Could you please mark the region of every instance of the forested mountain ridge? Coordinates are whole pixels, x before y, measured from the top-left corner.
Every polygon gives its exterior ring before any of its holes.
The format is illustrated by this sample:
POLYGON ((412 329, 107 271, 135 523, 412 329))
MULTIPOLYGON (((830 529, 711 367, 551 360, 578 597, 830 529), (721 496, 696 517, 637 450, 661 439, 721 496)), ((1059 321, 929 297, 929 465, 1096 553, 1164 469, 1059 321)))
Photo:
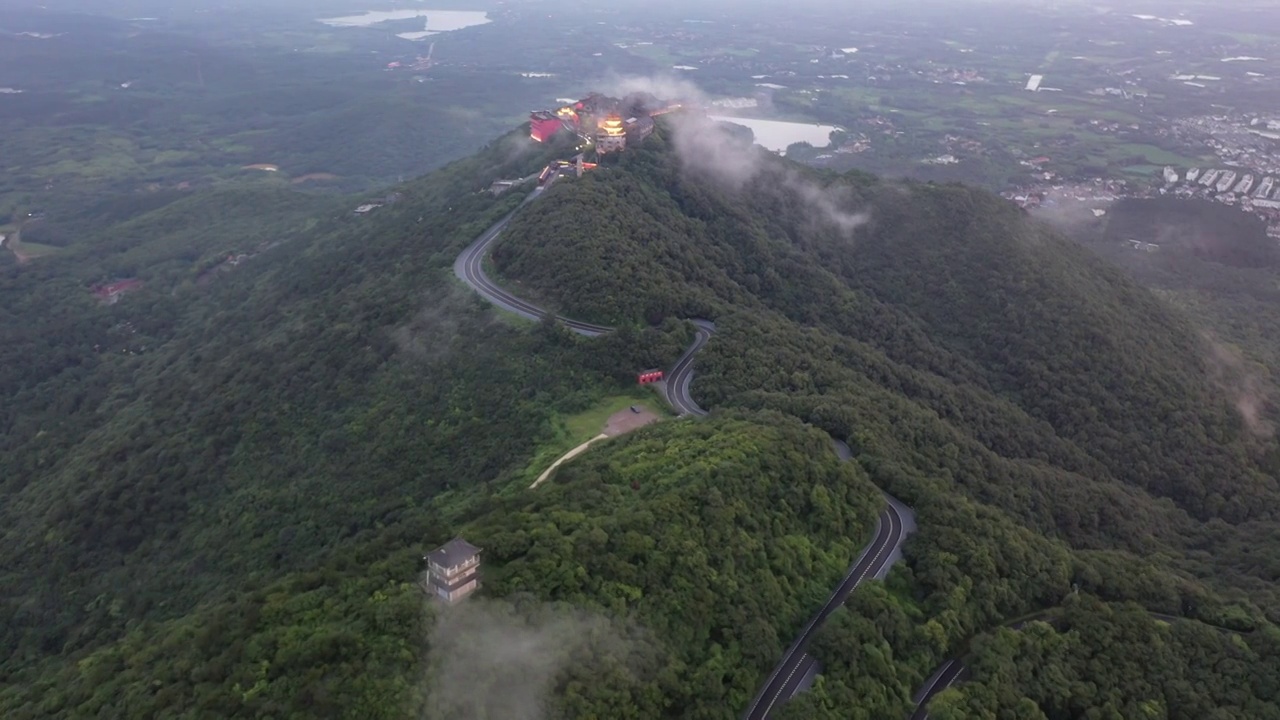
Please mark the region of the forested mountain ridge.
MULTIPOLYGON (((1075 667, 1094 641, 1141 623, 1104 609, 1129 603, 1246 632, 1250 654, 1271 661, 1280 558, 1249 540, 1277 532, 1265 459, 1274 441, 1250 434, 1208 372, 1194 326, 1119 275, 988 195, 956 186, 897 185, 866 176, 818 176, 767 156, 756 180, 727 188, 683 164, 667 128, 581 179, 563 179, 518 214, 494 253, 497 270, 576 318, 622 325, 604 338, 582 339, 551 323, 514 323, 450 282, 448 269, 461 249, 523 199, 483 192, 493 179, 526 175, 569 148, 534 148, 521 133, 402 189, 402 200, 361 219, 345 203, 319 215, 288 217, 287 242, 204 289, 165 275, 115 306, 53 304, 70 337, 14 334, 6 359, 43 368, 9 377, 21 402, 4 415, 3 662, 0 666, 0 708, 8 717, 362 717, 502 716, 514 696, 553 717, 737 717, 803 619, 815 609, 867 536, 879 485, 915 506, 919 528, 888 581, 861 588, 816 649, 828 669, 815 688, 782 708, 789 718, 905 717, 912 695, 941 660, 976 647, 990 672, 938 701, 982 718, 1043 700, 1046 688, 1002 668, 1057 641, 1042 633, 1021 647, 972 639, 1012 618, 1078 602, 1072 633, 1043 665, 1075 667), (714 318, 718 332, 698 357, 694 394, 714 417, 664 423, 592 449, 534 493, 516 484, 558 414, 584 409, 646 367, 666 366, 689 340, 683 317, 714 318), (422 552, 458 533, 486 547, 487 595, 444 617, 416 587, 422 552), (126 320, 147 330, 151 351, 98 358, 83 335, 126 320), (449 634, 449 627, 494 627, 533 649, 532 664, 484 655, 489 643, 449 634), (838 464, 821 430, 849 440, 857 462, 838 464), (464 698, 447 686, 460 673, 470 679, 464 698)), ((1274 687, 1228 672, 1246 694, 1222 718, 1270 717, 1280 699, 1274 687)), ((6 313, 40 318, 38 276, 8 268, 6 313)), ((1165 664, 1207 666, 1236 652, 1231 643, 1181 642, 1165 664)), ((1107 690, 1125 702, 1154 702, 1142 677, 1129 671, 1107 690)), ((182 217, 138 216, 133 228, 180 226, 182 217)), ((1077 702, 1053 717, 1087 717, 1077 702)))
MULTIPOLYGON (((70 257, 5 269, 5 391, 0 479, 3 484, 3 590, 5 673, 28 667, 43 656, 93 647, 143 618, 175 617, 256 577, 266 580, 321 563, 326 552, 370 531, 406 505, 429 517, 421 503, 448 487, 466 487, 505 471, 539 442, 548 413, 585 404, 609 381, 562 336, 503 332, 470 297, 449 285, 447 269, 456 250, 522 199, 481 192, 497 177, 527 174, 547 160, 507 137, 480 154, 400 190, 403 200, 366 219, 351 215, 354 199, 333 200, 318 218, 260 213, 260 233, 285 241, 204 288, 161 272, 116 305, 98 306, 85 287, 97 277, 91 258, 70 257), (551 366, 565 370, 536 392, 511 403, 515 390, 551 366)), ((126 221, 130 227, 189 225, 190 202, 126 221)), ((622 355, 652 363, 642 341, 622 355)), ((668 349, 659 342, 658 357, 678 351, 680 337, 668 349)), ((215 215, 224 196, 204 197, 215 215)))
MULTIPOLYGON (((1275 538, 1274 439, 1254 431, 1233 405, 1239 388, 1222 384, 1213 367, 1212 349, 1189 320, 1123 275, 995 197, 961 186, 904 185, 867 178, 812 175, 794 183, 796 168, 765 169, 743 185, 716 186, 658 139, 597 173, 553 189, 542 203, 515 221, 494 256, 498 271, 591 322, 691 316, 714 317, 720 331, 701 357, 694 392, 709 408, 733 405, 784 410, 848 439, 876 483, 917 506, 922 534, 907 547, 915 580, 937 552, 954 562, 986 544, 973 536, 974 510, 945 498, 957 493, 979 503, 987 525, 1000 529, 1009 520, 1077 549, 1067 564, 1045 545, 1015 562, 984 565, 986 578, 1019 576, 1040 565, 1049 574, 1027 585, 968 591, 990 596, 929 600, 934 641, 946 644, 994 618, 1057 602, 1073 587, 1219 621, 1257 612, 1227 609, 1200 580, 1257 603, 1275 620, 1280 560, 1265 538, 1275 538), (866 219, 851 235, 811 200, 815 189, 866 219)), ((885 649, 909 664, 914 643, 900 639, 885 649)), ((824 703, 820 693, 800 704, 813 712, 824 703)), ((845 717, 839 704, 830 704, 830 717, 845 717)), ((938 579, 940 592, 960 578, 938 579)))
MULTIPOLYGON (((1142 288, 992 195, 959 186, 903 186, 858 179, 833 183, 850 207, 868 213, 869 223, 848 237, 814 219, 813 209, 766 175, 734 194, 680 172, 674 154, 624 156, 619 168, 586 177, 574 187, 554 187, 546 201, 513 223, 509 240, 494 253, 499 269, 558 299, 567 311, 592 320, 717 315, 729 309, 769 309, 794 321, 871 345, 902 372, 904 366, 984 395, 985 401, 1012 404, 1023 418, 1001 432, 1027 434, 1017 426, 1037 423, 1054 448, 1009 447, 1014 457, 1045 459, 1071 472, 1103 473, 1171 500, 1199 520, 1217 516, 1233 522, 1274 517, 1277 483, 1254 462, 1273 444, 1253 437, 1211 380, 1207 347, 1190 323, 1142 288), (556 237, 555 243, 521 241, 534 235, 556 237), (1194 466, 1184 467, 1190 447, 1195 447, 1194 466)), ((985 437, 989 447, 1010 438, 985 437)), ((743 391, 762 387, 743 382, 743 391)))

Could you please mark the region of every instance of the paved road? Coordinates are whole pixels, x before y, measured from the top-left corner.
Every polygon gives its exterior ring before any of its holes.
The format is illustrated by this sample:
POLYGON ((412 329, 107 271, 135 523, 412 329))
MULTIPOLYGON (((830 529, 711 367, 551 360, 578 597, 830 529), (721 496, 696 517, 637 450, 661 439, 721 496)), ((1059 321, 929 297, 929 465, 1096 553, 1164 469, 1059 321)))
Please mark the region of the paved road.
MULTIPOLYGON (((519 209, 498 221, 462 252, 454 263, 455 275, 489 301, 497 306, 531 320, 540 320, 546 316, 546 310, 507 291, 491 280, 484 271, 484 261, 495 243, 519 209)), ((692 364, 695 355, 705 345, 715 330, 714 324, 706 320, 693 320, 696 332, 694 340, 675 364, 666 378, 666 394, 668 402, 682 415, 688 414, 701 416, 708 414, 690 396, 690 386, 693 376, 692 364)), ((613 327, 588 323, 557 315, 556 319, 571 330, 585 336, 595 337, 614 331, 613 327)), ((534 200, 551 184, 535 189, 520 207, 534 200)))
POLYGON ((927 682, 915 700, 917 706, 914 712, 909 716, 909 720, 928 720, 927 706, 932 697, 958 682, 966 669, 962 662, 956 658, 948 661, 938 668, 927 682))
MULTIPOLYGON (((540 320, 547 314, 545 310, 508 292, 489 279, 483 268, 483 263, 499 236, 519 210, 519 208, 497 222, 459 255, 454 264, 455 275, 478 292, 486 299, 497 306, 531 320, 540 320)), ((582 322, 558 316, 557 320, 573 331, 586 336, 594 337, 613 331, 612 327, 582 322)), ((547 186, 543 186, 533 191, 522 206, 537 198, 547 186)))
MULTIPOLYGON (((965 681, 968 676, 968 669, 958 657, 946 661, 933 673, 913 699, 917 706, 907 720, 928 720, 930 716, 927 710, 928 703, 937 694, 954 685, 965 681)), ((1027 623, 1038 620, 1052 621, 1056 609, 1051 609, 1002 626, 1020 631, 1027 623)), ((1151 611, 1147 611, 1148 616, 1169 623, 1190 619, 1189 618, 1151 611)), ((1208 625, 1222 632, 1228 634, 1239 632, 1226 627, 1208 625)))
POLYGON ((903 506, 895 501, 887 503, 879 516, 873 538, 821 609, 809 622, 799 636, 788 649, 781 662, 770 675, 763 689, 756 697, 743 717, 747 720, 765 720, 778 704, 792 697, 816 661, 805 651, 813 636, 831 614, 842 605, 857 586, 868 578, 875 578, 888 568, 891 558, 900 548, 906 536, 909 526, 914 527, 909 517, 902 512, 903 506))
POLYGON ((708 414, 690 396, 689 389, 693 376, 692 362, 696 353, 700 351, 715 331, 714 323, 704 320, 693 320, 696 330, 694 341, 677 361, 665 381, 668 402, 682 415, 689 414, 701 416, 708 414))
MULTIPOLYGON (((902 503, 886 495, 886 505, 878 519, 874 536, 824 605, 789 648, 744 716, 748 720, 764 720, 780 702, 784 702, 809 683, 820 669, 816 660, 807 654, 806 649, 812 637, 833 611, 841 606, 856 587, 867 578, 882 578, 901 555, 901 547, 907 535, 915 529, 914 513, 902 503)), ((547 315, 545 310, 503 289, 489 279, 483 270, 483 263, 495 242, 517 212, 518 208, 485 232, 458 257, 453 266, 456 276, 495 305, 529 319, 540 320, 547 315)), ((692 364, 694 357, 710 339, 715 330, 713 322, 695 319, 696 336, 666 377, 666 397, 680 415, 707 415, 706 411, 691 398, 689 390, 693 374, 692 364)), ((556 320, 583 336, 595 337, 613 331, 612 327, 581 322, 557 315, 556 320)), ((851 460, 852 452, 845 443, 835 440, 835 450, 842 460, 851 460)), ((521 207, 540 196, 549 184, 532 191, 521 207)))

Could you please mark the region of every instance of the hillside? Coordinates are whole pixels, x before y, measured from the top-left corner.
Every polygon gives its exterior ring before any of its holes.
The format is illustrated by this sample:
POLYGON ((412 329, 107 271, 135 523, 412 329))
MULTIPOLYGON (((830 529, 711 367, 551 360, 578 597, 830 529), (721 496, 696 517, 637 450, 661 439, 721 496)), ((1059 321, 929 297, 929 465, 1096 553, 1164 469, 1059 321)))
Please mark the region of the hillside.
POLYGON ((930 555, 967 557, 950 549, 958 537, 970 545, 975 511, 997 532, 979 547, 1007 545, 1002 535, 1018 526, 1053 541, 1033 553, 1046 559, 1007 559, 970 576, 976 590, 998 577, 1012 580, 1068 547, 1076 552, 1046 565, 1060 572, 982 599, 951 595, 944 580, 925 611, 966 617, 942 626, 954 642, 993 616, 1006 616, 1058 601, 1075 585, 1114 599, 1138 599, 1152 608, 1219 618, 1224 609, 1212 587, 1277 619, 1280 561, 1267 539, 1276 537, 1275 442, 1262 425, 1274 412, 1267 405, 1245 413, 1250 387, 1219 368, 1217 349, 1190 320, 1123 275, 997 198, 964 187, 887 183, 868 178, 813 175, 764 156, 749 182, 717 184, 658 141, 597 173, 558 187, 515 223, 494 256, 499 271, 558 303, 563 311, 590 321, 654 321, 673 316, 715 318, 720 331, 701 358, 693 393, 709 407, 741 406, 782 410, 848 439, 877 483, 917 507, 923 534, 909 549, 917 582, 930 555), (849 233, 830 209, 866 217, 849 233), (1152 571, 1176 573, 1154 582, 1152 571))
MULTIPOLYGON (((73 254, 5 271, 3 392, 0 469, 5 669, 7 677, 50 655, 69 655, 109 640, 138 621, 182 617, 201 602, 216 601, 297 571, 320 568, 335 548, 361 546, 393 517, 435 518, 430 501, 447 487, 471 487, 513 470, 510 458, 531 455, 554 412, 582 408, 614 382, 563 336, 508 331, 444 279, 455 250, 521 199, 477 193, 493 179, 546 161, 499 142, 481 154, 401 190, 403 202, 367 219, 350 214, 356 200, 331 201, 323 213, 298 219, 285 203, 258 215, 260 232, 282 242, 206 285, 193 283, 201 264, 188 258, 186 275, 144 275, 148 283, 113 306, 98 305, 88 291, 112 258, 73 254), (507 399, 551 368, 580 368, 513 403, 507 399)), ((225 230, 236 228, 243 215, 215 219, 228 197, 213 193, 127 220, 121 227, 145 233, 134 245, 182 237, 195 257, 209 251, 197 243, 218 232, 189 229, 193 216, 225 230)))
POLYGON ((621 166, 560 187, 513 225, 509 240, 494 253, 499 270, 558 300, 566 312, 585 319, 610 321, 752 313, 754 327, 730 324, 709 354, 702 382, 713 407, 738 395, 785 391, 793 404, 799 395, 838 395, 831 375, 862 375, 882 386, 891 374, 902 392, 956 429, 1010 460, 1041 460, 1060 469, 1171 501, 1197 521, 1218 517, 1233 523, 1274 518, 1277 485, 1254 461, 1272 445, 1252 436, 1211 379, 1210 350, 1187 319, 1083 251, 988 194, 958 186, 904 186, 853 179, 814 178, 812 182, 870 219, 850 236, 815 219, 812 205, 770 176, 784 169, 762 170, 753 183, 733 192, 679 172, 675 154, 626 155, 621 166), (806 346, 803 364, 789 365, 808 377, 779 376, 777 362, 744 362, 744 353, 784 353, 803 338, 851 346, 839 353, 806 346), (611 199, 623 206, 617 213, 598 212, 611 199))
MULTIPOLYGON (((1252 633, 1248 651, 1266 659, 1280 615, 1276 441, 1241 414, 1239 380, 1215 371, 1213 347, 1191 320, 1110 267, 998 199, 973 189, 818 174, 727 140, 708 165, 691 156, 678 121, 582 178, 563 178, 518 211, 492 256, 496 275, 572 317, 622 326, 601 338, 581 338, 550 322, 526 323, 484 304, 449 275, 458 252, 526 197, 485 193, 493 179, 526 176, 569 148, 533 146, 516 132, 472 157, 396 189, 401 199, 365 217, 350 213, 356 200, 204 194, 106 216, 107 227, 138 238, 101 258, 71 253, 24 267, 3 266, 0 386, 12 400, 0 413, 1 710, 6 717, 431 717, 503 714, 513 701, 552 717, 736 717, 868 537, 882 487, 914 507, 919 527, 887 581, 860 588, 815 649, 828 669, 815 689, 786 707, 797 717, 904 717, 929 672, 953 654, 976 652, 975 677, 938 704, 989 710, 992 697, 1043 699, 1032 679, 1001 670, 1057 640, 1042 632, 1019 647, 983 634, 1015 617, 1070 605, 1074 627, 1094 630, 1043 663, 1075 668, 1096 643, 1140 623, 1107 609, 1137 607, 1252 633), (630 386, 637 368, 670 366, 690 338, 689 317, 714 319, 717 332, 697 358, 693 394, 713 417, 664 422, 586 452, 535 492, 526 489, 530 463, 556 442, 556 422, 630 386), (417 585, 423 552, 459 533, 486 548, 486 589, 452 616, 425 602, 417 585), (278 242, 209 282, 197 282, 224 235, 278 242), (98 305, 86 290, 106 273, 144 275, 147 284, 114 305, 98 305), (838 463, 828 433, 852 446, 854 462, 838 463), (456 628, 488 628, 498 636, 471 643, 456 628), (446 681, 463 676, 475 683, 463 698, 446 681), (516 636, 520 652, 485 654, 516 636)), ((1233 645, 1189 637, 1166 658, 1171 668, 1230 655, 1233 645)), ((1280 701, 1275 688, 1242 677, 1238 716, 1280 701)), ((1056 717, 1086 717, 1068 703, 1056 717)))
MULTIPOLYGON (((628 649, 630 668, 602 684, 594 661, 566 666, 555 692, 564 717, 590 717, 605 710, 636 718, 721 716, 727 708, 744 707, 790 640, 845 572, 869 534, 881 500, 859 467, 837 461, 827 436, 775 413, 731 413, 706 422, 683 421, 656 426, 569 465, 546 492, 500 505, 464 529, 485 548, 496 567, 486 577, 490 593, 499 596, 526 594, 635 621, 647 637, 646 647, 628 649)), ((506 714, 476 698, 500 699, 510 678, 484 673, 463 692, 453 689, 433 707, 439 717, 486 717, 506 714)), ((447 657, 436 661, 448 665, 457 661, 447 657)))

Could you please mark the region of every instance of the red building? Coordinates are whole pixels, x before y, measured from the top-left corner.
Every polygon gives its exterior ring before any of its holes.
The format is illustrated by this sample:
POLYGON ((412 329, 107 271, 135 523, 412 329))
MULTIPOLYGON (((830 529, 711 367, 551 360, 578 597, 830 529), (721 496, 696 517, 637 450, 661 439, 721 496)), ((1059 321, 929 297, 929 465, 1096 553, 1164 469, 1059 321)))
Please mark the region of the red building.
POLYGON ((535 141, 546 142, 563 128, 563 121, 552 113, 545 111, 536 111, 530 115, 531 136, 535 141))
POLYGON ((647 384, 659 381, 663 379, 664 375, 663 371, 659 370, 651 370, 640 373, 638 376, 638 380, 639 384, 647 384))

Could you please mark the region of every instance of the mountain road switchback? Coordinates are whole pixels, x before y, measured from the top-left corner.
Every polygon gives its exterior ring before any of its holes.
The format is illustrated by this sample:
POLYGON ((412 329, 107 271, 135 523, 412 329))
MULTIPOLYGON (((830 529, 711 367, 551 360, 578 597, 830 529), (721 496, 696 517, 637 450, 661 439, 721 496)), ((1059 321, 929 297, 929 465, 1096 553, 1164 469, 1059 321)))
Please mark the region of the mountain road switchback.
MULTIPOLYGON (((877 520, 872 538, 819 611, 812 617, 775 667, 743 716, 747 720, 765 720, 774 709, 811 683, 821 668, 818 662, 806 652, 809 642, 826 620, 862 582, 868 579, 882 579, 901 556, 904 540, 915 528, 914 512, 894 498, 885 495, 886 503, 877 520)), ((499 237, 522 207, 540 197, 547 185, 533 190, 520 207, 497 222, 482 234, 458 256, 454 264, 455 275, 492 304, 530 320, 541 320, 548 314, 546 310, 505 290, 490 279, 484 271, 484 262, 499 237)), ((665 397, 681 416, 704 416, 708 412, 691 398, 690 388, 693 377, 693 359, 715 333, 715 324, 708 320, 692 319, 696 336, 665 377, 665 397)), ((557 315, 555 319, 571 330, 587 337, 596 337, 612 331, 613 327, 583 322, 557 315)), ((845 443, 835 439, 835 450, 842 460, 852 460, 852 452, 845 443)))

